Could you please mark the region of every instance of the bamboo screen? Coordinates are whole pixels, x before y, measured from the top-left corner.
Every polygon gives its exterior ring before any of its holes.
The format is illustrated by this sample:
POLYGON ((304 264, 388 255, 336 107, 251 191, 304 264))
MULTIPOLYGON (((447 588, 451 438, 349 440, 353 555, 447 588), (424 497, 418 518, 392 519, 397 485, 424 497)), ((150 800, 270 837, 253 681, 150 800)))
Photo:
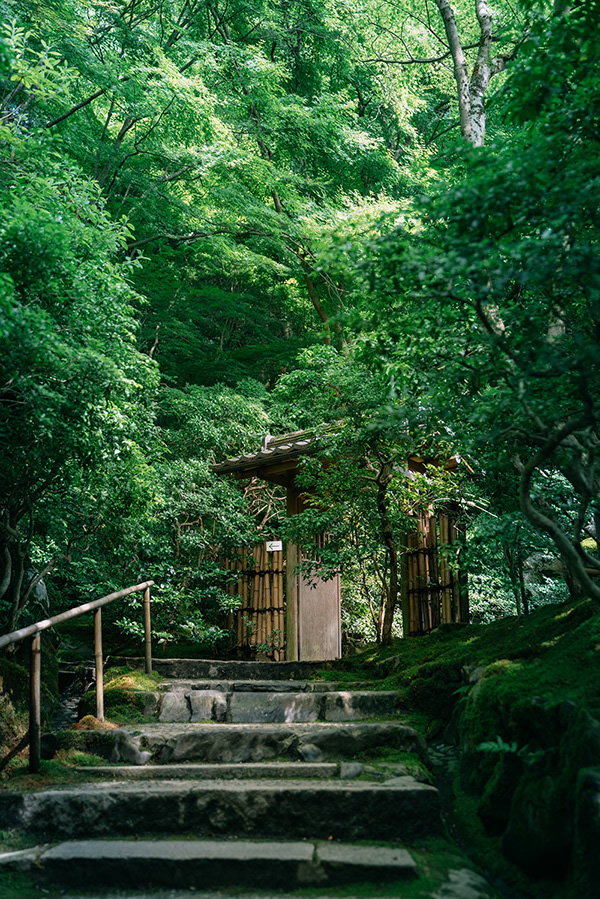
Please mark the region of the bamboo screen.
POLYGON ((425 511, 418 516, 418 529, 409 535, 405 563, 406 592, 409 611, 409 636, 427 633, 443 623, 455 623, 468 619, 468 607, 463 580, 459 572, 459 532, 453 518, 446 514, 433 515, 425 511))
POLYGON ((239 652, 247 657, 254 657, 258 654, 265 655, 275 661, 285 661, 284 552, 267 552, 265 543, 260 543, 251 549, 241 548, 236 556, 224 563, 229 570, 238 574, 238 578, 229 585, 228 592, 241 598, 241 606, 229 616, 227 624, 237 635, 236 646, 239 652))

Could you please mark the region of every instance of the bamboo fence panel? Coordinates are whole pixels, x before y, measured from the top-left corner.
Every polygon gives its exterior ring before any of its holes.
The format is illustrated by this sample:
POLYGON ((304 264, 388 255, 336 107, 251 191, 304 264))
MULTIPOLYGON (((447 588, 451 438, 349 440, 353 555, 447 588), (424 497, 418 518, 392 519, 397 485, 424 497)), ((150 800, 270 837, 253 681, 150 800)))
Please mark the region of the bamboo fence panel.
POLYGON ((258 652, 264 652, 275 661, 285 660, 284 636, 285 627, 284 590, 283 586, 284 570, 284 552, 267 552, 266 545, 262 542, 249 550, 242 547, 236 555, 225 561, 224 565, 229 570, 239 575, 227 587, 229 594, 240 598, 240 607, 228 616, 228 627, 235 633, 237 653, 244 656, 254 656, 258 652))
MULTIPOLYGON (((427 511, 416 516, 416 529, 408 535, 405 565, 407 582, 405 591, 408 605, 409 635, 428 633, 441 624, 461 621, 460 580, 452 563, 451 556, 458 541, 458 530, 452 517, 445 513, 433 514, 427 511)), ((465 602, 465 606, 468 616, 468 606, 465 602)))

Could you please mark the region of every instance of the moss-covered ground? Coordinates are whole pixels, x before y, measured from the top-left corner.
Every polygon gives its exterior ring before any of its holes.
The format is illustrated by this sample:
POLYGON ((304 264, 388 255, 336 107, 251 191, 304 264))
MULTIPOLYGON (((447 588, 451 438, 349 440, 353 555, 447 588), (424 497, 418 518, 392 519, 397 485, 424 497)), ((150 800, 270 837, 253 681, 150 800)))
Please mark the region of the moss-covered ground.
MULTIPOLYGON (((344 661, 343 670, 335 673, 335 680, 357 681, 375 680, 379 689, 398 689, 404 706, 415 722, 423 724, 429 732, 446 722, 461 694, 469 691, 464 672, 489 666, 486 677, 499 673, 496 690, 505 695, 507 703, 539 696, 553 702, 570 700, 586 708, 594 715, 600 715, 600 607, 589 599, 580 602, 546 606, 523 618, 508 617, 489 624, 444 626, 427 636, 398 640, 384 649, 373 646, 344 661)), ((482 734, 494 740, 493 723, 482 721, 482 734)), ((331 671, 322 671, 319 678, 332 679, 331 671)))

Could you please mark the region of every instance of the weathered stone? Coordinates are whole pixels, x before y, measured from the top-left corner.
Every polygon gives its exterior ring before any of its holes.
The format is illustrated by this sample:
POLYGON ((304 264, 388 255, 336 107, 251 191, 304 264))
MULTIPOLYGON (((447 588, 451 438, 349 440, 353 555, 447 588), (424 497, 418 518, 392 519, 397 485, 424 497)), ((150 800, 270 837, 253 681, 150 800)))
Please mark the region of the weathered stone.
POLYGON ((316 762, 321 761, 324 757, 323 753, 318 747, 311 743, 306 743, 298 747, 298 756, 305 762, 316 762))
POLYGON ((592 896, 600 884, 600 768, 588 768, 580 771, 576 785, 574 858, 576 882, 581 896, 592 896))
POLYGON ((215 697, 213 709, 213 717, 216 722, 223 723, 227 720, 228 710, 228 699, 226 694, 222 693, 218 693, 215 697))
POLYGON ((316 860, 323 868, 329 881, 333 880, 338 883, 365 880, 380 882, 395 880, 416 874, 416 864, 407 849, 369 846, 357 846, 332 842, 317 845, 316 860))
POLYGON ((509 822, 502 841, 502 847, 505 855, 532 876, 548 878, 564 876, 570 859, 573 835, 573 818, 564 805, 565 797, 558 780, 547 774, 534 774, 521 780, 513 797, 509 822))
POLYGON ((135 691, 140 694, 143 700, 143 715, 146 717, 152 717, 157 713, 158 709, 159 701, 161 697, 159 693, 151 691, 135 691))
POLYGON ((195 763, 154 765, 149 767, 111 766, 87 766, 74 769, 81 775, 103 776, 105 780, 116 779, 120 780, 141 779, 168 780, 176 779, 181 780, 208 779, 305 778, 316 779, 337 777, 339 767, 333 762, 274 762, 216 763, 193 764, 195 763))
POLYGON ((302 693, 298 694, 282 693, 256 693, 240 692, 231 694, 229 702, 228 719, 233 723, 252 723, 305 722, 316 721, 319 716, 321 697, 316 694, 302 693))
POLYGON ((191 709, 191 722, 217 720, 223 720, 226 713, 226 699, 223 693, 210 690, 204 691, 192 691, 184 694, 191 709), (216 719, 217 708, 223 716, 221 719, 216 719))
MULTIPOLYGON (((154 658, 152 667, 163 676, 186 679, 222 680, 226 681, 259 680, 307 680, 318 671, 327 670, 343 669, 344 665, 333 661, 320 661, 316 662, 304 661, 275 662, 180 659, 170 659, 154 658)), ((114 665, 140 668, 144 668, 144 658, 116 657, 113 660, 114 665)))
POLYGON ((340 778, 343 780, 348 780, 353 779, 361 775, 364 771, 364 765, 357 762, 342 762, 340 766, 340 778))
POLYGON ((401 783, 383 785, 363 782, 318 781, 205 781, 198 785, 176 781, 121 783, 95 783, 77 787, 45 789, 31 794, 1 794, 0 799, 0 826, 22 828, 42 837, 63 838, 158 833, 277 838, 283 833, 293 839, 302 838, 356 840, 410 841, 441 833, 441 822, 437 789, 404 777, 401 783))
POLYGON ((164 723, 184 723, 190 721, 191 713, 187 698, 185 694, 179 691, 164 694, 160 703, 159 720, 164 723))
POLYGON ((246 841, 149 841, 90 840, 64 843, 43 852, 38 863, 48 881, 78 885, 87 885, 90 879, 104 886, 123 888, 138 888, 147 884, 180 887, 196 885, 231 886, 242 883, 256 887, 285 888, 298 882, 298 871, 301 867, 306 883, 316 882, 307 878, 306 871, 312 864, 314 847, 307 842, 257 843, 246 841))
POLYGON ((59 742, 56 733, 45 733, 41 735, 41 758, 45 760, 52 759, 59 747, 59 742))
POLYGON ((114 763, 123 762, 131 765, 142 766, 147 764, 151 757, 151 753, 147 751, 141 751, 139 747, 130 734, 122 730, 113 730, 114 740, 112 751, 110 757, 110 761, 114 763))
POLYGON ((213 840, 96 840, 67 841, 53 847, 42 847, 0 857, 0 866, 9 871, 25 871, 39 883, 89 887, 90 881, 101 887, 136 888, 163 886, 174 888, 202 886, 203 890, 208 886, 228 887, 239 885, 285 890, 299 886, 336 885, 363 879, 378 882, 395 880, 416 874, 415 862, 406 850, 331 842, 318 843, 285 841, 257 842, 246 840, 227 841, 213 840))
POLYGON ((480 875, 469 869, 457 869, 449 872, 447 882, 433 895, 432 899, 492 899, 496 894, 485 879, 480 875))
POLYGON ((371 717, 390 716, 397 714, 398 696, 396 691, 375 692, 361 691, 339 691, 339 692, 326 693, 323 718, 327 721, 348 721, 371 717))
MULTIPOLYGON (((304 754, 303 747, 310 745, 318 748, 322 758, 354 758, 362 752, 374 752, 383 747, 388 746, 426 758, 426 748, 422 737, 413 729, 403 724, 392 722, 332 724, 316 722, 310 723, 267 724, 146 724, 129 729, 141 738, 140 747, 150 750, 154 762, 163 763, 190 761, 240 762, 280 758, 320 760, 304 754)), ((112 741, 111 732, 98 732, 106 735, 104 742, 112 741)))

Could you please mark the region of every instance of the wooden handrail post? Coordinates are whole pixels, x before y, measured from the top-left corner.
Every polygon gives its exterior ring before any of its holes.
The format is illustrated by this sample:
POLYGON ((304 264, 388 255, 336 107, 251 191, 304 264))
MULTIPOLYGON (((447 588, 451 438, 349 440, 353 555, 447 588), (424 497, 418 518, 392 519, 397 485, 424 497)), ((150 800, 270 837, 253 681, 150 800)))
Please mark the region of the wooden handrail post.
POLYGON ((39 634, 35 634, 31 640, 30 671, 30 696, 29 719, 29 773, 37 773, 40 767, 41 755, 41 639, 39 634))
POLYGON ((96 685, 96 717, 100 722, 104 722, 104 699, 103 676, 102 636, 102 608, 97 608, 94 612, 94 635, 95 657, 96 685))
POLYGON ((146 587, 144 594, 144 621, 145 643, 145 670, 147 674, 152 673, 152 658, 151 635, 150 593, 150 588, 146 587))

